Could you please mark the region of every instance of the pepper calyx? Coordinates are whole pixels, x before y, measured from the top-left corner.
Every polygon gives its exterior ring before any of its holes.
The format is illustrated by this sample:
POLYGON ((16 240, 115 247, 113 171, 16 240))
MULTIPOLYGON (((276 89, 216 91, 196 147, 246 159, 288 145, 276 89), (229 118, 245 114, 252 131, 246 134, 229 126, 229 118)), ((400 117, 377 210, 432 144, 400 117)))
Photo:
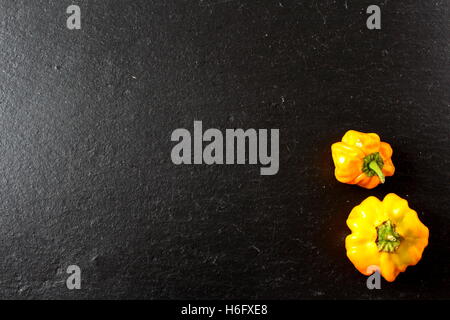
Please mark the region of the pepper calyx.
POLYGON ((400 245, 402 238, 395 229, 395 225, 389 220, 387 220, 377 227, 377 238, 376 242, 378 250, 382 252, 392 253, 396 251, 400 245))
POLYGON ((364 157, 363 162, 363 166, 362 171, 369 177, 373 177, 371 176, 377 175, 382 183, 386 182, 385 181, 385 177, 383 173, 382 174, 382 169, 384 165, 384 162, 379 152, 375 152, 364 157))

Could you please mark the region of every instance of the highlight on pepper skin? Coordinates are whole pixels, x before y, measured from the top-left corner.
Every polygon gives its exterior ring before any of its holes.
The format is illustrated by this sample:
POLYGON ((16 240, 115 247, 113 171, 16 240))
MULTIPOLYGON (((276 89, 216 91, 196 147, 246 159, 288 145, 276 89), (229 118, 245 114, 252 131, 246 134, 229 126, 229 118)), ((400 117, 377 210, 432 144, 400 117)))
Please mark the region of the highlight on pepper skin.
POLYGON ((334 143, 331 147, 333 161, 335 165, 335 177, 340 182, 348 184, 354 184, 371 190, 381 183, 385 183, 385 176, 391 176, 395 173, 395 168, 391 159, 393 152, 392 148, 388 143, 380 141, 380 137, 375 133, 364 133, 353 130, 349 130, 344 135, 341 142, 334 143))
POLYGON ((408 206, 408 201, 391 192, 381 201, 375 197, 371 196, 366 199, 359 205, 353 208, 347 219, 347 224, 351 231, 344 241, 348 257, 358 271, 367 276, 374 272, 369 266, 377 266, 381 275, 389 282, 394 281, 399 274, 405 271, 407 267, 415 265, 421 260, 424 249, 428 245, 429 229, 420 221, 416 212, 408 206))

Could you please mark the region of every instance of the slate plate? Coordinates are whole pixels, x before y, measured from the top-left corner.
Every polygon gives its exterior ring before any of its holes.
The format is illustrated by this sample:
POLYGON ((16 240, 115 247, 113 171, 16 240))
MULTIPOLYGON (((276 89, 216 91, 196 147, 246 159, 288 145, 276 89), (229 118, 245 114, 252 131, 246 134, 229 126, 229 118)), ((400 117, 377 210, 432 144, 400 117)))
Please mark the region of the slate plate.
POLYGON ((449 7, 447 1, 425 1, 413 4, 394 1, 379 1, 382 12, 382 30, 367 30, 365 9, 374 1, 243 1, 202 0, 184 1, 77 1, 82 13, 82 30, 67 30, 66 23, 68 1, 6 1, 0 3, 0 298, 220 298, 302 299, 307 298, 406 298, 429 299, 450 297, 449 206, 449 7), (407 199, 431 231, 430 244, 418 266, 410 269, 391 285, 383 281, 382 290, 367 290, 365 280, 346 259, 343 239, 349 232, 344 222, 351 208, 370 195, 381 197, 392 191, 407 199), (172 130, 183 127, 192 128, 193 120, 201 120, 206 128, 280 128, 280 172, 274 176, 259 176, 259 166, 174 166, 170 158, 172 130), (334 179, 330 147, 349 128, 378 133, 394 147, 395 176, 373 191, 341 184, 334 179), (66 268, 73 263, 82 269, 82 290, 69 291, 66 287, 66 268))

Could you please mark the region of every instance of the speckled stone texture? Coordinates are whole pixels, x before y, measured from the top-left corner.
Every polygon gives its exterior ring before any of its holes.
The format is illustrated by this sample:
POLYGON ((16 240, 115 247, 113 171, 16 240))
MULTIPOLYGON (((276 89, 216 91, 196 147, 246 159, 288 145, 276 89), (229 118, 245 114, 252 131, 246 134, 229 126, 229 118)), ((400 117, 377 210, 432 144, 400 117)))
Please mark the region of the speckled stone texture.
POLYGON ((412 299, 450 298, 449 122, 449 52, 449 1, 292 1, 197 0, 75 1, 81 8, 82 30, 69 31, 66 27, 66 9, 73 1, 28 0, 0 2, 0 298, 85 298, 218 299, 234 298, 303 299, 315 298, 412 299), (350 210, 371 194, 380 197, 392 191, 407 199, 431 231, 430 243, 421 262, 390 284, 383 281, 381 290, 367 290, 364 277, 358 273, 345 256, 344 239, 349 231, 344 223, 350 210), (183 127, 191 128, 194 120, 201 120, 207 128, 280 128, 280 172, 274 176, 259 176, 259 166, 174 166, 170 158, 172 130, 183 127), (372 191, 338 183, 334 178, 330 147, 349 129, 377 133, 394 148, 395 176, 372 191), (66 288, 66 267, 74 263, 82 268, 82 290, 70 291, 66 288), (382 30, 366 29, 366 7, 377 3, 382 9, 382 30))

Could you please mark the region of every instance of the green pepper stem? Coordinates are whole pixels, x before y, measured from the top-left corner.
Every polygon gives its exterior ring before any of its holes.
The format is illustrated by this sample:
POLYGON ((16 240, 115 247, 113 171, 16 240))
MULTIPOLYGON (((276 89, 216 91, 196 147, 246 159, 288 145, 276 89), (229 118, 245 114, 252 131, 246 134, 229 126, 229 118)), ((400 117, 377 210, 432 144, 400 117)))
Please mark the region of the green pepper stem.
POLYGON ((395 252, 400 245, 402 238, 395 230, 395 226, 389 219, 377 227, 377 239, 376 241, 377 247, 380 252, 384 252, 391 253, 395 252))
POLYGON ((369 164, 369 168, 373 170, 378 176, 382 184, 383 183, 385 182, 385 177, 381 170, 376 161, 371 161, 369 164))

